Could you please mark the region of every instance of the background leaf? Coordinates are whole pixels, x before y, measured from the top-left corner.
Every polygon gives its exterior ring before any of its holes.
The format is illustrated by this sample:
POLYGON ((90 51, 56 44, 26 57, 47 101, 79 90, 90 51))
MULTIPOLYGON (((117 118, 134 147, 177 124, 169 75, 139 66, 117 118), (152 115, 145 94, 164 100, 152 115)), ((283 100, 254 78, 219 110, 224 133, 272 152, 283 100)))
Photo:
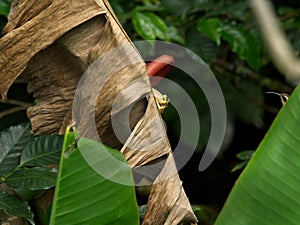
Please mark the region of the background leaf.
POLYGON ((246 161, 244 160, 250 160, 252 156, 254 153, 254 151, 252 150, 248 150, 246 151, 240 152, 236 155, 238 159, 246 161))
POLYGON ((263 127, 264 123, 263 121, 264 111, 262 107, 261 107, 264 103, 264 96, 263 91, 261 86, 254 82, 250 80, 243 79, 235 80, 236 84, 234 87, 228 80, 223 78, 224 77, 219 77, 218 80, 222 87, 223 92, 226 100, 226 106, 231 114, 236 117, 249 124, 253 124, 258 127, 263 127))
POLYGON ((217 45, 220 45, 221 41, 221 36, 222 32, 221 27, 221 21, 217 18, 202 18, 198 20, 197 29, 205 34, 209 38, 217 43, 217 45))
POLYGON ((18 170, 6 179, 6 183, 11 187, 17 188, 21 188, 29 190, 39 190, 48 189, 55 186, 56 182, 57 173, 55 171, 42 168, 38 168, 34 167, 36 168, 22 168, 18 170))
POLYGON ((0 176, 6 175, 16 168, 19 164, 20 160, 20 157, 26 143, 33 139, 33 137, 30 123, 26 123, 15 126, 13 126, 6 130, 0 133, 0 176))
POLYGON ((24 217, 25 218, 32 224, 35 224, 33 220, 33 214, 30 210, 30 208, 27 202, 25 202, 17 198, 17 197, 4 192, 0 192, 0 209, 2 209, 6 211, 6 213, 12 216, 24 217))
POLYGON ((209 38, 201 32, 199 31, 195 28, 190 28, 187 32, 185 37, 186 41, 187 48, 195 53, 199 56, 206 62, 208 63, 215 57, 216 57, 218 49, 216 43, 209 38))
POLYGON ((59 163, 63 141, 63 136, 52 134, 50 135, 44 135, 36 138, 28 143, 25 147, 22 153, 21 157, 21 161, 20 165, 21 167, 26 166, 39 166, 44 167, 48 165, 58 165, 59 163))
POLYGON ((231 224, 247 225, 254 224, 267 225, 271 224, 275 225, 288 224, 298 224, 300 220, 300 180, 299 176, 300 172, 300 129, 300 87, 297 88, 279 113, 267 134, 256 151, 242 174, 238 180, 217 220, 216 225, 231 224))
MULTIPOLYGON (((92 168, 85 160, 78 149, 66 155, 69 157, 61 157, 60 169, 56 189, 50 224, 54 225, 66 224, 70 225, 75 224, 129 224, 133 225, 138 224, 138 212, 135 198, 132 174, 130 168, 120 152, 107 148, 95 141, 83 138, 81 138, 78 143, 79 148, 87 154, 94 158, 94 163, 98 165, 104 165, 108 172, 115 168, 115 164, 111 163, 108 158, 95 157, 95 151, 100 151, 100 155, 106 156, 102 151, 107 151, 124 164, 126 163, 126 167, 120 168, 114 175, 121 179, 125 179, 132 182, 132 186, 127 186, 113 182, 103 177, 92 168)), ((65 142, 71 142, 65 139, 65 142)))
POLYGON ((243 28, 239 26, 230 25, 226 25, 222 27, 222 38, 228 42, 230 44, 232 51, 236 53, 241 59, 246 61, 253 69, 257 70, 261 67, 260 66, 261 44, 253 34, 243 28))
POLYGON ((143 39, 148 40, 156 40, 154 39, 159 38, 162 40, 169 40, 168 29, 166 25, 162 19, 160 17, 153 13, 147 12, 140 12, 136 11, 133 15, 132 21, 134 27, 137 32, 143 39))

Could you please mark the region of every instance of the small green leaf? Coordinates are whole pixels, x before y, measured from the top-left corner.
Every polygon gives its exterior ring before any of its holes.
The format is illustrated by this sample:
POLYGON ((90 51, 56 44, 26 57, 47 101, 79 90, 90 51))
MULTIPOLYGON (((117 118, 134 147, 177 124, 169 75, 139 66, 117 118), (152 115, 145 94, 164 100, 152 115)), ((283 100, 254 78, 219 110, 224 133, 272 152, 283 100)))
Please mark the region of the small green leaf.
POLYGON ((138 34, 144 39, 147 40, 154 40, 157 38, 167 41, 169 38, 168 28, 164 22, 160 17, 153 13, 147 12, 143 13, 141 12, 135 11, 132 19, 133 25, 138 34))
POLYGON ((248 162, 249 161, 244 161, 240 163, 239 163, 232 168, 231 171, 232 173, 236 171, 240 170, 246 166, 248 162))
POLYGON ((48 189, 55 186, 56 182, 57 173, 51 170, 46 169, 42 168, 25 168, 27 167, 19 169, 15 172, 5 180, 8 186, 15 188, 23 188, 27 190, 41 190, 48 189))
POLYGON ((36 138, 28 143, 25 147, 22 153, 21 158, 21 163, 20 167, 29 166, 37 166, 44 167, 48 165, 52 165, 59 164, 59 160, 60 158, 63 140, 63 136, 52 134, 50 135, 44 135, 36 138))
POLYGON ((27 202, 23 201, 12 195, 8 194, 4 192, 0 192, 0 209, 3 209, 8 215, 22 217, 27 219, 30 223, 34 225, 35 224, 33 220, 33 214, 30 210, 30 208, 27 202))
POLYGON ((222 38, 228 42, 233 52, 235 52, 241 59, 246 61, 253 69, 257 70, 260 68, 261 48, 261 44, 258 39, 257 37, 256 37, 250 32, 243 28, 239 26, 231 25, 226 25, 222 27, 222 38))
POLYGON ((252 156, 254 153, 254 151, 253 150, 249 150, 247 151, 243 151, 236 154, 237 158, 244 161, 245 160, 250 160, 252 156))
POLYGON ((221 25, 221 21, 217 18, 202 18, 198 20, 198 22, 197 26, 198 30, 205 34, 206 36, 217 43, 217 45, 220 45, 221 41, 221 36, 222 32, 221 25))
POLYGON ((25 123, 15 126, 13 126, 6 130, 0 133, 0 176, 4 176, 12 171, 19 165, 21 154, 26 144, 33 139, 33 137, 30 123, 25 123))

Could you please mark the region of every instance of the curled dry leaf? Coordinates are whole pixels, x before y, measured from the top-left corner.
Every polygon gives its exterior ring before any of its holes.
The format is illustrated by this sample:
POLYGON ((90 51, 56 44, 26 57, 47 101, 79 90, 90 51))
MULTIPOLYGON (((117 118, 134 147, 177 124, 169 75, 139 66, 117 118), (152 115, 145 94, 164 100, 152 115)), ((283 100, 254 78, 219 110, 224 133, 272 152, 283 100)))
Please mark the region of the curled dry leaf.
POLYGON ((121 150, 130 164, 134 169, 153 164, 154 160, 160 159, 160 165, 156 174, 153 178, 154 182, 149 198, 148 207, 143 224, 173 224, 189 223, 195 224, 197 220, 192 210, 179 178, 161 117, 157 109, 146 70, 146 65, 120 25, 107 1, 89 0, 79 2, 74 0, 51 0, 41 1, 23 0, 25 1, 13 1, 8 23, 5 29, 6 34, 0 39, 0 94, 5 100, 8 89, 17 77, 22 76, 28 83, 28 91, 32 93, 38 104, 29 108, 27 113, 32 123, 32 127, 35 135, 39 135, 51 133, 63 133, 70 120, 75 117, 78 129, 82 135, 92 138, 101 138, 102 143, 121 150), (115 120, 119 130, 130 130, 119 135, 115 134, 115 120), (96 135, 88 129, 92 124, 96 125, 96 135), (129 115, 129 122, 124 121, 124 117, 129 115))

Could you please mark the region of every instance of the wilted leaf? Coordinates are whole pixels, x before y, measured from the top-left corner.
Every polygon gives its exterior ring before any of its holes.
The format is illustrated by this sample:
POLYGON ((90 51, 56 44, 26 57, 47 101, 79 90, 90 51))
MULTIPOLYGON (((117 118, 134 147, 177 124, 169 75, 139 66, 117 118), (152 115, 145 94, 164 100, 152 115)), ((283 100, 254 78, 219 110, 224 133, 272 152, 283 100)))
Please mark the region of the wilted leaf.
MULTIPOLYGON (((3 36, 0 40, 0 50, 4 57, 0 57, 0 68, 1 72, 0 77, 1 81, 0 86, 0 95, 5 99, 9 88, 14 81, 25 69, 31 58, 37 53, 51 44, 65 33, 73 28, 97 15, 101 15, 104 11, 94 0, 93 3, 85 1, 81 2, 81 7, 73 7, 79 3, 73 0, 69 0, 67 1, 53 1, 53 4, 45 10, 42 16, 37 16, 31 19, 29 23, 25 23, 9 35, 3 36), (69 9, 67 10, 59 10, 61 9, 69 9)), ((8 26, 13 24, 7 23, 8 26)), ((40 8, 35 9, 40 11, 40 8)), ((20 15, 24 15, 24 11, 23 13, 20 15)))

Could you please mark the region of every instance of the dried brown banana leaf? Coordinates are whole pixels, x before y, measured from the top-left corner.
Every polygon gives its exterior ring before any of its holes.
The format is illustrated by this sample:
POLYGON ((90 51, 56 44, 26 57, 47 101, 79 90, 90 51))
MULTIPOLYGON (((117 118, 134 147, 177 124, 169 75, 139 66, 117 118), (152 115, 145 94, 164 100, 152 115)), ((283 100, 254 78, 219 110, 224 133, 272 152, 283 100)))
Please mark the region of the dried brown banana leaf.
POLYGON ((13 1, 8 23, 5 29, 6 34, 0 39, 0 91, 2 98, 6 98, 8 90, 17 77, 22 76, 28 83, 28 91, 32 93, 38 104, 29 108, 27 113, 32 123, 34 134, 39 135, 50 133, 63 133, 66 126, 72 119, 76 119, 77 126, 81 134, 93 138, 100 138, 103 143, 122 151, 133 169, 140 168, 156 168, 153 185, 148 202, 148 207, 143 224, 173 224, 189 223, 194 224, 197 220, 183 189, 176 168, 172 153, 160 114, 157 109, 143 60, 122 28, 107 1, 89 0, 79 2, 74 0, 52 0, 42 1, 25 0, 21 1, 13 1), (120 131, 127 130, 131 131, 116 135, 116 125, 120 131), (96 134, 90 130, 90 125, 95 126, 96 134), (128 115, 128 122, 123 120, 124 115, 128 115), (158 163, 154 160, 160 159, 158 163))

